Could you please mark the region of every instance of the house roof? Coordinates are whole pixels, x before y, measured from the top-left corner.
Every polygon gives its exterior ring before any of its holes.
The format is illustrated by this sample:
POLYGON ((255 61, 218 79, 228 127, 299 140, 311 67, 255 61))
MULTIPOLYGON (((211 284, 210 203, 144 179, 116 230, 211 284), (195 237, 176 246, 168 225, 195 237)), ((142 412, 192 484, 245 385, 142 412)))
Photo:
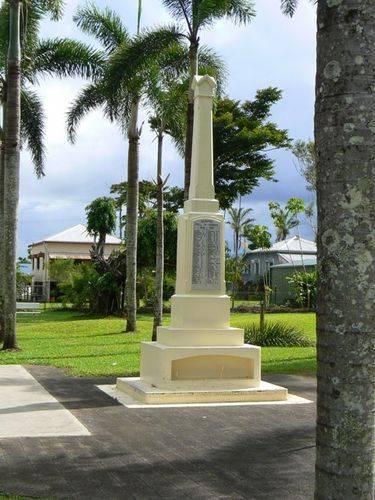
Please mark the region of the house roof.
MULTIPOLYGON (((79 224, 58 233, 54 235, 47 237, 40 241, 32 244, 33 245, 40 243, 48 242, 71 243, 84 243, 93 244, 95 238, 87 232, 87 228, 81 224, 79 224)), ((111 235, 107 235, 106 240, 106 244, 111 244, 120 245, 122 240, 116 237, 111 235)))
POLYGON ((312 258, 301 260, 302 259, 295 260, 281 264, 278 264, 271 267, 271 269, 280 268, 286 268, 303 267, 316 266, 317 262, 316 256, 312 258))
POLYGON ((299 253, 316 254, 317 250, 316 243, 313 241, 301 238, 301 237, 296 235, 288 239, 278 242, 274 243, 269 249, 261 249, 249 250, 247 253, 251 254, 256 253, 269 253, 274 252, 279 253, 285 255, 289 255, 287 261, 290 261, 289 253, 299 253))

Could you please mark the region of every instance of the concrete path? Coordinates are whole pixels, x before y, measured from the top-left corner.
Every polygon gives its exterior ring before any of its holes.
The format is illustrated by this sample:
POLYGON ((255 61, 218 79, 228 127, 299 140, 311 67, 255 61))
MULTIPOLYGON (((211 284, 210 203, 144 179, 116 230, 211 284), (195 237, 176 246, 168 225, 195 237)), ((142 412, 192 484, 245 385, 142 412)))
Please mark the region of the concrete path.
MULTIPOLYGON (((0 439, 0 491, 44 498, 93 499, 182 499, 245 499, 302 500, 313 498, 313 483, 315 444, 315 404, 306 404, 168 408, 126 408, 95 386, 113 384, 113 379, 74 378, 65 375, 59 370, 49 367, 26 367, 36 380, 91 432, 91 436, 71 436, 0 439)), ((264 376, 268 381, 288 388, 291 393, 307 399, 315 399, 315 381, 312 377, 276 376, 264 376)))
POLYGON ((2 365, 0 369, 0 438, 63 436, 81 436, 90 435, 89 431, 47 391, 43 388, 27 370, 21 366, 13 365, 2 365))

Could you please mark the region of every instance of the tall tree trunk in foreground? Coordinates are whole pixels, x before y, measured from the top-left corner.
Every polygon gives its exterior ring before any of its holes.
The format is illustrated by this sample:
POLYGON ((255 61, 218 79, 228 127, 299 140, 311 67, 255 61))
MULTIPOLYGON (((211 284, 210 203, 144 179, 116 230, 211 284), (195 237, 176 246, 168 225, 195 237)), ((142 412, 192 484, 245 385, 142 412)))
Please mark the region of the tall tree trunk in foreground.
POLYGON ((0 152, 0 343, 2 343, 4 336, 4 330, 5 326, 4 321, 4 312, 3 308, 4 294, 4 254, 4 145, 5 134, 6 98, 6 87, 4 82, 3 86, 2 107, 2 132, 0 152))
POLYGON ((140 131, 138 127, 139 97, 133 99, 132 105, 131 118, 128 130, 129 150, 128 148, 128 180, 126 232, 126 297, 127 315, 126 332, 132 332, 136 330, 137 295, 136 293, 137 265, 137 247, 138 225, 139 184, 139 151, 140 131))
POLYGON ((2 143, 0 151, 0 344, 3 340, 4 336, 4 308, 3 310, 4 302, 4 144, 2 143))
POLYGON ((374 345, 375 323, 375 152, 375 10, 373 1, 355 0, 318 0, 318 38, 315 134, 317 149, 318 219, 318 251, 319 267, 317 332, 318 346, 318 373, 316 488, 315 493, 317 499, 371 499, 374 493, 374 445, 375 366, 374 345))
POLYGON ((158 134, 158 147, 157 170, 157 228, 156 251, 155 292, 154 317, 152 340, 156 340, 157 331, 157 327, 162 325, 163 305, 163 292, 164 270, 164 231, 163 208, 164 203, 163 190, 164 189, 162 175, 162 160, 163 138, 163 133, 159 131, 158 134))
POLYGON ((187 113, 187 121, 185 145, 185 167, 184 190, 185 201, 188 199, 189 193, 191 169, 192 155, 193 132, 194 112, 194 93, 192 89, 192 84, 194 76, 198 73, 198 41, 190 41, 189 56, 190 63, 189 72, 189 87, 187 113))
POLYGON ((21 74, 20 62, 21 58, 20 39, 20 0, 9 0, 10 30, 7 70, 7 108, 5 130, 4 161, 4 267, 5 288, 4 292, 4 340, 3 349, 17 348, 16 337, 16 258, 17 236, 17 224, 19 189, 20 152, 20 96, 21 74))

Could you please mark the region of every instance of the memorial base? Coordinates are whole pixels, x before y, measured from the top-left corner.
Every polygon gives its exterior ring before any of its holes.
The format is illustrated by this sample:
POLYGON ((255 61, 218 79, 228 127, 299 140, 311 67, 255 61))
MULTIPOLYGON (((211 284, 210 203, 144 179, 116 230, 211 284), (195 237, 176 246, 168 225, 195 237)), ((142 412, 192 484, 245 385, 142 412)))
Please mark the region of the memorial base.
POLYGON ((126 394, 141 403, 148 404, 171 404, 216 403, 255 402, 287 401, 288 392, 285 388, 262 381, 257 387, 253 387, 240 389, 227 389, 185 390, 163 389, 157 388, 138 378, 117 378, 117 390, 126 394))

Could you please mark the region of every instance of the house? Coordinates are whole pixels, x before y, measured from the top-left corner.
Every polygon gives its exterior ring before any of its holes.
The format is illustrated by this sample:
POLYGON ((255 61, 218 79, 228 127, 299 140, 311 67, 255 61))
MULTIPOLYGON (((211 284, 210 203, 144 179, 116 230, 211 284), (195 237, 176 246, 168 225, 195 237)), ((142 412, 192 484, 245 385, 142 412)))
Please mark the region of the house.
POLYGON ((289 299, 295 298, 295 293, 292 286, 287 279, 289 277, 298 272, 312 272, 316 270, 317 258, 313 257, 302 260, 295 261, 292 263, 279 264, 271 267, 270 272, 270 286, 272 289, 272 302, 277 305, 285 305, 289 299))
MULTIPOLYGON (((71 259, 78 263, 91 260, 90 251, 95 239, 87 231, 86 226, 79 224, 28 246, 28 252, 32 267, 32 287, 35 294, 42 298, 49 300, 51 291, 56 287, 56 283, 50 281, 48 271, 48 263, 54 260, 63 259, 71 259)), ((121 243, 120 239, 111 235, 107 235, 104 256, 107 259, 111 252, 120 248, 121 243)))
POLYGON ((316 258, 317 251, 316 242, 304 239, 299 236, 293 236, 291 238, 275 243, 268 249, 262 249, 248 250, 245 256, 246 266, 245 265, 244 280, 247 283, 259 283, 262 279, 264 274, 269 271, 274 266, 286 264, 290 266, 288 269, 293 269, 298 261, 302 265, 303 261, 316 258))

